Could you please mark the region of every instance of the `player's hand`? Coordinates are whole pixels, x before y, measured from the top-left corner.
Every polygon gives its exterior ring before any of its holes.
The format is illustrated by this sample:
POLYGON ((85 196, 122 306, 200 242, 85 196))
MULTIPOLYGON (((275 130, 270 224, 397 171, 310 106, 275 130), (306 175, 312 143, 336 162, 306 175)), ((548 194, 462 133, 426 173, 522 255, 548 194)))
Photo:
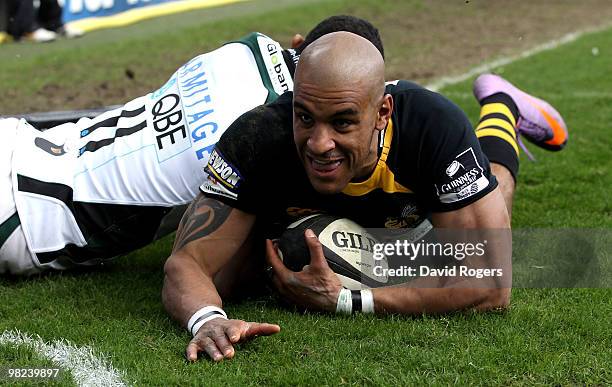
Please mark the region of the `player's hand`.
POLYGON ((267 260, 273 271, 272 281, 281 295, 287 300, 308 309, 335 312, 337 299, 342 286, 339 278, 330 268, 325 258, 321 244, 311 229, 306 229, 305 238, 310 254, 310 264, 305 266, 300 272, 293 272, 284 265, 279 256, 275 245, 270 240, 266 240, 266 252, 267 260))
POLYGON ((191 340, 186 349, 186 356, 189 361, 196 361, 200 352, 204 352, 215 362, 233 358, 235 351, 233 344, 241 343, 260 336, 267 336, 280 332, 280 326, 272 324, 252 322, 248 322, 240 320, 229 320, 220 318, 216 318, 205 323, 198 331, 194 338, 191 340))

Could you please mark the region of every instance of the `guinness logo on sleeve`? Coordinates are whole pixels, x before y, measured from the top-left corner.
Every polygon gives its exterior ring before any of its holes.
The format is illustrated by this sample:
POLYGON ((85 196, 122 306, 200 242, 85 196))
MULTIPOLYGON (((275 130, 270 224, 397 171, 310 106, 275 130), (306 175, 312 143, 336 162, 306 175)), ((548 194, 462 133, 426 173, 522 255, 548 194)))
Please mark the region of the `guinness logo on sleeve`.
POLYGON ((479 164, 471 146, 466 150, 455 157, 455 158, 446 168, 445 173, 441 181, 435 184, 436 192, 439 198, 442 203, 453 203, 469 197, 483 190, 489 185, 489 181, 484 175, 484 170, 479 164))

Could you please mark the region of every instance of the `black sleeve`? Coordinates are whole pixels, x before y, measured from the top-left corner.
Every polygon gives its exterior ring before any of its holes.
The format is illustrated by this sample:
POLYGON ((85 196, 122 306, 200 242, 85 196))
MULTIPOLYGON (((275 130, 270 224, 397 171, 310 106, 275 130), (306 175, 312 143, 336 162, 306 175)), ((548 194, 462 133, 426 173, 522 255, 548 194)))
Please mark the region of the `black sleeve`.
POLYGON ((237 120, 233 122, 219 140, 212 152, 205 170, 208 176, 206 181, 200 186, 200 190, 205 194, 233 207, 254 214, 265 203, 267 196, 264 189, 267 177, 265 166, 270 164, 269 160, 274 153, 275 145, 282 137, 286 124, 286 103, 279 106, 276 102, 270 105, 261 106, 241 115, 237 120))
POLYGON ((466 206, 485 196, 497 186, 497 181, 491 173, 489 161, 483 153, 472 126, 463 111, 452 102, 438 94, 422 89, 412 93, 411 101, 402 100, 402 95, 398 96, 397 103, 411 103, 411 116, 405 124, 412 128, 418 127, 421 129, 415 132, 416 138, 412 137, 411 146, 412 161, 417 163, 415 191, 431 211, 436 212, 452 211, 466 206))

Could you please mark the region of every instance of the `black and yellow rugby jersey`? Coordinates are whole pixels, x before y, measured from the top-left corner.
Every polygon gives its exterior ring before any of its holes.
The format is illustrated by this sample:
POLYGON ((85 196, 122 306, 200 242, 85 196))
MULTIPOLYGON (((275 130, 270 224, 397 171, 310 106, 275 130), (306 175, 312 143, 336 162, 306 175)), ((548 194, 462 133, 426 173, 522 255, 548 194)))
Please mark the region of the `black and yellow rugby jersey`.
POLYGON ((276 102, 256 108, 240 117, 223 135, 213 151, 206 168, 210 178, 199 187, 206 194, 234 207, 253 214, 268 224, 283 227, 300 216, 318 212, 324 212, 350 218, 365 227, 405 228, 417 225, 432 212, 452 211, 467 206, 493 190, 497 185, 495 177, 491 175, 489 161, 482 152, 472 127, 464 113, 454 104, 440 95, 407 81, 397 81, 387 85, 386 92, 392 95, 394 100, 394 112, 385 130, 380 135, 378 164, 368 179, 358 183, 350 183, 340 194, 326 195, 316 192, 309 181, 297 153, 292 131, 292 93, 285 93, 276 102))

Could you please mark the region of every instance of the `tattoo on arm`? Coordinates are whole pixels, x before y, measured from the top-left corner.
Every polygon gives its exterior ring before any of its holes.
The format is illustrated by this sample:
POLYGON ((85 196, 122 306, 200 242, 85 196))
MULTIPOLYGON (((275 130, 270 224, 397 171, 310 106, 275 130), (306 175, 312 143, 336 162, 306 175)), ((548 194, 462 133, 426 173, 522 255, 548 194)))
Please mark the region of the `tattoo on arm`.
POLYGON ((180 249, 190 242, 196 240, 212 233, 218 229, 225 221, 232 210, 232 207, 228 206, 223 203, 200 194, 196 198, 190 205, 185 212, 179 226, 174 244, 173 251, 180 249))

